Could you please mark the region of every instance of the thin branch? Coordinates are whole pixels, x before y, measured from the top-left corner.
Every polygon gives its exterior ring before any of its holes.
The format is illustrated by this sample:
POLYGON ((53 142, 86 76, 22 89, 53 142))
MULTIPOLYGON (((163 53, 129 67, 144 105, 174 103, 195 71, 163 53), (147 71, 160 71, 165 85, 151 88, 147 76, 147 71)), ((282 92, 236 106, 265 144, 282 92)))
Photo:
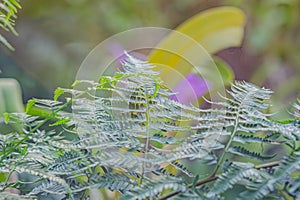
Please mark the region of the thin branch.
MULTIPOLYGON (((219 178, 221 174, 217 174, 219 175, 212 175, 212 176, 200 181, 196 183, 197 188, 198 187, 205 184, 212 182, 218 179, 219 178)), ((276 167, 279 166, 280 162, 270 162, 272 163, 268 163, 255 166, 254 168, 259 170, 260 169, 268 168, 272 167, 276 167)), ((177 191, 172 193, 171 193, 159 199, 160 200, 166 200, 170 198, 179 194, 180 192, 181 191, 177 191)), ((194 185, 189 185, 189 189, 190 188, 194 185)))
POLYGON ((268 163, 265 164, 257 165, 256 164, 255 169, 259 169, 257 170, 261 169, 273 167, 275 167, 279 166, 280 162, 279 161, 276 161, 268 163))

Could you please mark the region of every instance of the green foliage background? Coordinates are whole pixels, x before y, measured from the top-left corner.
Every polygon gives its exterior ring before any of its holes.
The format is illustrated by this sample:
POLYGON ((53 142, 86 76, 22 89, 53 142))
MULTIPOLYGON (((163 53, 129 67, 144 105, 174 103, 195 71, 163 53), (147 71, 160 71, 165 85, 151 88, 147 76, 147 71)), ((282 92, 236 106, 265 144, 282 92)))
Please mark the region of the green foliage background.
MULTIPOLYGON (((116 33, 137 27, 148 26, 160 26, 173 29, 182 22, 200 11, 212 7, 223 5, 232 5, 242 8, 248 17, 244 42, 240 48, 233 48, 217 53, 217 55, 227 61, 234 71, 237 79, 243 79, 272 89, 276 92, 272 99, 273 105, 272 111, 283 110, 290 105, 286 102, 294 101, 299 94, 300 85, 299 72, 300 67, 299 50, 299 39, 298 35, 300 30, 299 15, 300 2, 291 0, 257 1, 227 0, 221 1, 198 1, 194 0, 184 1, 177 0, 169 1, 146 1, 142 0, 118 1, 89 1, 85 0, 43 1, 34 0, 22 2, 22 8, 18 15, 20 19, 15 27, 20 34, 19 38, 2 31, 1 34, 15 47, 16 51, 12 53, 5 48, 1 48, 0 56, 2 73, 0 77, 13 77, 20 81, 24 91, 24 101, 34 96, 45 98, 52 96, 52 91, 58 86, 69 86, 74 80, 75 74, 81 62, 89 51, 102 40, 116 33)), ((3 23, 6 30, 16 33, 13 27, 18 4, 5 14, 9 16, 3 23)), ((230 173, 239 173, 239 170, 253 169, 253 165, 235 169, 233 164, 233 171, 223 174, 225 178, 232 178, 230 173)), ((218 183, 228 188, 232 185, 218 181, 213 189, 214 194, 207 193, 213 196, 223 192, 217 189, 218 183)), ((279 152, 279 157, 285 153, 285 149, 267 148, 268 155, 275 151, 279 152)), ((242 155, 247 154, 254 157, 260 157, 260 155, 252 154, 241 149, 235 149, 236 153, 242 155)), ((287 164, 296 160, 293 154, 283 162, 287 164)), ((281 111, 281 115, 276 115, 278 119, 287 118, 288 114, 281 111)), ((227 198, 233 198, 234 192, 229 191, 225 194, 227 198)), ((10 45, 2 39, 2 43, 7 47, 12 49, 10 45)), ((259 145, 251 144, 248 148, 259 148, 259 145)), ((19 153, 23 156, 27 149, 21 149, 19 153)), ((58 125, 64 124, 69 121, 58 121, 58 125)), ((239 158, 238 161, 249 161, 249 159, 239 158)), ((238 180, 245 176, 240 174, 238 180)), ((261 190, 262 194, 268 190, 261 190)), ((15 2, 11 0, 2 2, 15 2)), ((44 113, 46 117, 51 118, 44 113)), ((277 177, 276 181, 281 179, 277 177)))
POLYGON ((248 19, 244 44, 239 48, 233 48, 217 53, 233 67, 237 79, 250 81, 256 84, 268 86, 275 91, 274 102, 278 108, 282 108, 299 94, 300 85, 299 80, 300 61, 299 56, 299 32, 300 28, 299 15, 300 3, 296 0, 249 1, 241 0, 188 0, 184 1, 178 0, 168 0, 164 1, 156 0, 151 1, 143 0, 104 0, 100 1, 94 0, 63 0, 59 1, 45 0, 32 0, 30 1, 22 1, 22 8, 18 14, 19 18, 16 24, 16 29, 19 33, 19 37, 2 33, 12 44, 17 50, 12 53, 2 48, 0 55, 0 68, 2 72, 1 77, 14 77, 21 82, 24 92, 24 98, 29 100, 32 96, 39 97, 51 97, 52 91, 59 86, 68 86, 73 82, 78 67, 89 51, 100 42, 112 35, 135 27, 150 26, 159 26, 173 29, 182 22, 201 11, 209 8, 223 5, 230 6, 236 6, 244 10, 248 19))

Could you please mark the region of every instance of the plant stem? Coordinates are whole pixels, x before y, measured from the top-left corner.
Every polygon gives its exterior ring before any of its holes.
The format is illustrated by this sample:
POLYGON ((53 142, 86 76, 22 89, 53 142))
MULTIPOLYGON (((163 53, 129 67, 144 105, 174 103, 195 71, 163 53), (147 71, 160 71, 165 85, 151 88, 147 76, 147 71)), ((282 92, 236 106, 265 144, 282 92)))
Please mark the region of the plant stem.
POLYGON ((279 166, 280 162, 279 161, 276 161, 268 163, 265 164, 257 165, 256 164, 255 169, 259 169, 257 170, 271 167, 275 167, 279 166))
MULTIPOLYGON (((231 136, 230 134, 230 138, 226 145, 226 146, 220 157, 220 158, 217 163, 215 168, 211 176, 214 176, 217 172, 221 166, 224 160, 226 153, 227 153, 230 146, 234 138, 237 131, 238 124, 239 118, 239 114, 238 114, 235 120, 235 122, 234 131, 233 129, 231 136)), ((238 109, 237 113, 239 113, 240 110, 238 109)))
MULTIPOLYGON (((145 88, 145 95, 146 111, 146 139, 145 150, 144 157, 146 161, 148 158, 148 154, 150 138, 150 112, 149 99, 147 93, 147 88, 145 88)), ((142 180, 145 172, 145 168, 147 168, 147 163, 143 162, 142 171, 141 182, 142 184, 142 180)))
MULTIPOLYGON (((204 180, 200 181, 196 183, 196 186, 200 186, 213 181, 217 180, 218 176, 219 175, 215 175, 213 176, 212 176, 204 180)), ((166 200, 180 193, 181 192, 177 191, 173 193, 170 193, 170 194, 159 199, 160 200, 166 200)), ((193 186, 191 185, 187 186, 190 188, 193 186)))

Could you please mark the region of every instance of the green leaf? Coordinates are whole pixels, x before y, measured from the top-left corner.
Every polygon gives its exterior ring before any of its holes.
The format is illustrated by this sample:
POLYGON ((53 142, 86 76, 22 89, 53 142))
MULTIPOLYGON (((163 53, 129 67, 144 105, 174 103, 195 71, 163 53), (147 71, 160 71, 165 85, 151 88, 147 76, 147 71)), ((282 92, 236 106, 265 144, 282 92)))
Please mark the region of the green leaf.
MULTIPOLYGON (((201 76, 207 80, 211 81, 217 87, 223 84, 216 77, 216 73, 219 73, 222 77, 222 73, 216 72, 215 68, 211 66, 211 59, 207 53, 212 54, 229 47, 240 45, 243 37, 245 21, 245 14, 240 10, 233 7, 220 7, 207 10, 196 15, 180 25, 176 29, 163 39, 161 43, 153 50, 149 56, 149 62, 158 65, 162 71, 161 76, 163 80, 169 80, 171 75, 174 70, 181 75, 185 76, 193 71, 196 66, 198 67, 201 72, 201 76)), ((177 76, 172 76, 172 79, 169 84, 173 86, 180 80, 173 80, 177 76)), ((230 74, 225 74, 224 80, 231 79, 230 74)), ((224 69, 225 65, 221 66, 226 73, 231 71, 228 69, 224 69)))
POLYGON ((10 120, 11 114, 9 113, 5 113, 3 114, 5 118, 5 123, 8 124, 9 122, 9 118, 10 120))
POLYGON ((30 113, 31 109, 35 104, 37 101, 37 99, 32 99, 28 101, 26 107, 26 112, 27 114, 30 113))
POLYGON ((21 152, 22 155, 24 156, 27 152, 28 146, 27 146, 23 147, 23 148, 21 152))
POLYGON ((79 80, 75 80, 73 84, 70 86, 74 87, 80 83, 82 82, 79 80))
MULTIPOLYGON (((196 41, 200 43, 209 53, 215 53, 225 48, 231 47, 240 45, 243 37, 245 21, 245 16, 243 12, 237 8, 231 7, 220 7, 216 8, 209 9, 194 16, 189 19, 177 27, 175 30, 192 38, 196 41)), ((156 47, 164 49, 174 50, 178 48, 178 44, 176 40, 177 36, 172 34, 172 33, 166 37, 162 43, 156 47)), ((168 60, 166 59, 162 59, 163 53, 156 48, 151 54, 149 60, 154 63, 155 61, 168 60)), ((186 48, 181 51, 186 51, 186 48)))
MULTIPOLYGON (((20 5, 17 1, 13 0, 3 0, 0 4, 0 27, 5 30, 7 31, 11 31, 14 35, 18 35, 18 34, 15 29, 14 26, 15 25, 14 20, 16 18, 16 14, 15 14, 21 6, 20 5)), ((7 48, 13 51, 14 49, 10 43, 0 34, 0 43, 4 44, 7 48)))
POLYGON ((64 89, 59 87, 59 88, 56 89, 54 93, 54 101, 58 101, 57 100, 61 95, 65 93, 65 90, 64 89))
POLYGON ((2 182, 3 183, 6 179, 6 173, 0 172, 0 182, 2 182))

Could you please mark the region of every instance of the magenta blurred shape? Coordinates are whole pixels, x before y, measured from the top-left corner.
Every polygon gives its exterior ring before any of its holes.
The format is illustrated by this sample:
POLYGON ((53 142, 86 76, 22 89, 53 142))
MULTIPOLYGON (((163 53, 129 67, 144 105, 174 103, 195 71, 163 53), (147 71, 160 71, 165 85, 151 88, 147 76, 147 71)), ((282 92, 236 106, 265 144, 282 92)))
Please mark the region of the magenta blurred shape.
MULTIPOLYGON (((126 56, 125 51, 126 51, 123 47, 123 46, 117 43, 110 43, 108 47, 109 52, 110 52, 115 59, 121 64, 122 62, 126 60, 126 56)), ((148 58, 146 56, 142 54, 137 52, 131 51, 132 52, 127 52, 127 53, 136 58, 140 60, 144 61, 148 58)))
POLYGON ((189 104, 195 101, 201 96, 207 93, 209 90, 208 86, 206 85, 206 81, 202 78, 195 74, 191 73, 186 76, 184 80, 180 81, 172 90, 177 95, 172 95, 170 98, 183 104, 189 104))
MULTIPOLYGON (((184 80, 180 81, 172 91, 177 95, 173 95, 169 98, 184 104, 189 104, 195 101, 201 96, 205 94, 209 91, 209 87, 207 87, 206 83, 210 84, 204 80, 204 79, 197 75, 192 73, 191 73, 186 76, 184 80)), ((116 43, 111 43, 108 48, 111 53, 115 59, 117 59, 121 64, 126 58, 126 56, 124 52, 124 49, 120 44, 116 43)), ((135 57, 142 60, 146 60, 146 56, 142 54, 135 52, 131 52, 130 54, 135 57)))
POLYGON ((124 61, 126 59, 126 55, 125 55, 123 47, 117 43, 111 43, 108 48, 111 53, 115 59, 117 59, 119 63, 123 63, 121 62, 124 61))

